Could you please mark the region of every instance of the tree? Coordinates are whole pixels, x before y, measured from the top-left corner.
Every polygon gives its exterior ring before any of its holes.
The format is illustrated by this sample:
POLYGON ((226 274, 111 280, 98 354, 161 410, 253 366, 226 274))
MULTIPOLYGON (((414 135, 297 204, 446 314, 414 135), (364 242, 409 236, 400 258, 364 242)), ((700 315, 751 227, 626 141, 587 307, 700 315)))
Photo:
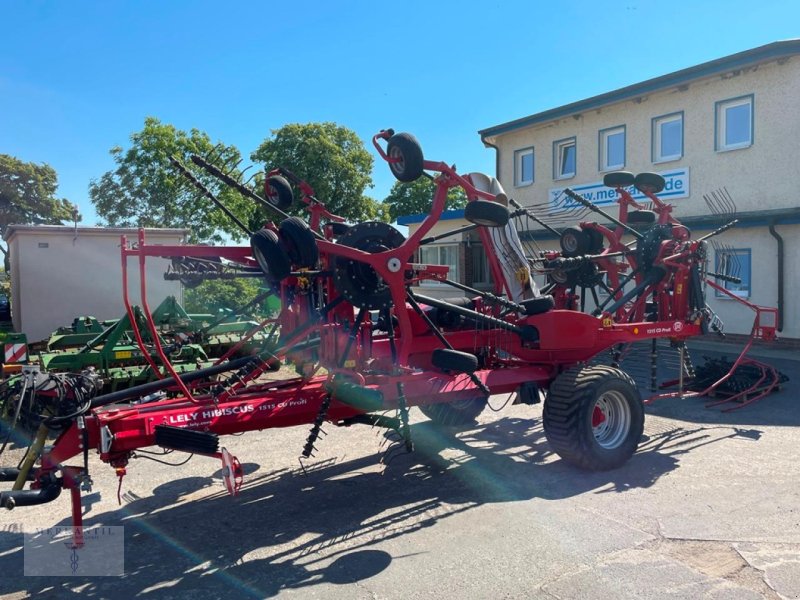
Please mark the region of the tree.
POLYGON ((117 167, 90 183, 89 194, 98 214, 110 226, 135 227, 161 227, 190 228, 190 241, 223 241, 221 231, 237 241, 245 234, 212 201, 202 195, 170 162, 170 157, 175 156, 201 181, 244 223, 255 210, 253 202, 211 176, 191 162, 190 155, 198 154, 224 170, 239 163, 241 155, 235 147, 212 143, 208 135, 196 129, 186 132, 167 124, 162 124, 157 118, 147 117, 142 130, 131 135, 128 151, 116 146, 110 150, 117 167))
MULTIPOLYGON (((435 184, 425 176, 409 183, 395 182, 383 204, 388 207, 389 216, 392 221, 396 220, 399 216, 404 216, 430 212, 436 188, 435 184)), ((454 209, 466 206, 467 198, 462 188, 458 187, 448 189, 446 209, 454 209)))
MULTIPOLYGON (((30 224, 35 225, 44 224, 59 225, 66 220, 79 220, 78 208, 65 199, 56 197, 57 184, 57 175, 54 169, 48 165, 22 161, 12 156, 0 153, 0 235, 4 235, 9 224, 30 224)), ((0 249, 8 262, 7 249, 0 245, 0 249)))
MULTIPOLYGON (((315 195, 332 212, 354 222, 374 219, 381 216, 380 204, 364 194, 365 189, 372 186, 371 174, 373 159, 355 133, 349 129, 330 122, 322 123, 288 124, 272 132, 251 155, 251 159, 265 164, 266 168, 284 167, 308 183, 314 189, 315 195)), ((302 207, 294 206, 292 212, 302 215, 302 207)))
MULTIPOLYGON (((259 286, 261 282, 259 279, 247 278, 239 278, 228 280, 210 280, 204 281, 195 288, 185 289, 184 293, 185 309, 191 313, 215 313, 220 310, 232 310, 240 307, 252 300, 262 291, 259 286)), ((255 307, 250 310, 250 314, 260 314, 262 307, 255 307)))

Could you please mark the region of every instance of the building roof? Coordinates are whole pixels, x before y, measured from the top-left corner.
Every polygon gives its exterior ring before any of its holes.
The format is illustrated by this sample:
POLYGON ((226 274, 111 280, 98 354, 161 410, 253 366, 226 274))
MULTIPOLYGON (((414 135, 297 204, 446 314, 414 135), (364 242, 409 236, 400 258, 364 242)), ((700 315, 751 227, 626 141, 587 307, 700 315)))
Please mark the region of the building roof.
MULTIPOLYGON (((25 225, 13 224, 6 227, 3 237, 7 242, 18 233, 33 233, 41 235, 53 235, 71 234, 86 235, 103 236, 113 235, 117 236, 124 235, 138 236, 139 228, 101 227, 80 227, 56 225, 25 225)), ((191 230, 183 228, 145 228, 145 234, 150 235, 161 235, 186 236, 191 230)))
MULTIPOLYGON (((429 216, 429 213, 414 214, 416 215, 400 216, 397 219, 397 224, 406 226, 408 225, 422 222, 425 218, 429 216)), ((464 209, 444 210, 439 220, 439 221, 459 219, 464 217, 464 209)))
POLYGON ((741 68, 750 65, 800 54, 800 38, 775 42, 667 74, 609 92, 484 129, 478 132, 483 140, 488 137, 502 134, 529 126, 550 121, 634 98, 668 88, 687 84, 696 80, 741 68))

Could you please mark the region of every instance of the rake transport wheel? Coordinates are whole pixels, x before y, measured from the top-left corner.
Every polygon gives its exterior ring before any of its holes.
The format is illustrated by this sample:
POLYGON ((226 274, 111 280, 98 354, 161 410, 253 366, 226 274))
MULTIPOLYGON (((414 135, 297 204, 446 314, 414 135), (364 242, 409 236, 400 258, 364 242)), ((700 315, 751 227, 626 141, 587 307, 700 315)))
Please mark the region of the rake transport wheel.
POLYGON ((266 278, 272 282, 276 283, 287 277, 291 271, 290 258, 280 243, 278 237, 273 231, 267 229, 263 229, 254 233, 250 238, 250 242, 253 255, 266 278))
POLYGON ((486 406, 487 401, 483 396, 469 399, 460 400, 448 403, 443 403, 419 406, 420 411, 432 421, 438 425, 446 427, 453 427, 467 425, 473 425, 478 417, 486 406))
POLYGON ((293 194, 291 186, 285 178, 281 176, 273 176, 266 179, 265 184, 265 196, 267 201, 281 210, 285 210, 289 208, 293 201, 293 194))
POLYGON ((388 138, 386 155, 393 161, 389 163, 390 170, 397 179, 402 182, 411 182, 416 180, 422 175, 424 168, 424 162, 423 153, 420 144, 414 136, 408 133, 398 133, 388 138))
POLYGON ((279 231, 279 238, 283 242, 288 255, 293 264, 300 268, 314 268, 319 260, 319 253, 315 238, 306 222, 297 217, 289 217, 280 224, 279 231))
POLYGON ((543 425, 550 446, 562 459, 581 468, 593 471, 609 470, 622 466, 635 452, 643 432, 644 410, 641 398, 634 382, 626 373, 611 367, 598 365, 589 367, 575 367, 564 372, 551 384, 544 406, 543 425))
POLYGON ((559 241, 564 257, 574 257, 584 255, 588 253, 592 245, 592 240, 587 232, 580 228, 572 226, 564 229, 561 234, 559 241))
POLYGON ((505 227, 509 220, 510 216, 508 209, 500 203, 484 200, 475 200, 470 202, 465 206, 464 213, 464 218, 468 221, 476 225, 488 227, 505 227))

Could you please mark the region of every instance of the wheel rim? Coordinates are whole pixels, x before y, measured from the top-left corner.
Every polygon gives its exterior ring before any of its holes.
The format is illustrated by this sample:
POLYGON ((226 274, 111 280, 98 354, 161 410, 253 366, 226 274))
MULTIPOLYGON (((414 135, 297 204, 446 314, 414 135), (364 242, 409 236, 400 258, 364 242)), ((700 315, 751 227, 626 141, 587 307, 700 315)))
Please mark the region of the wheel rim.
POLYGON ((577 251, 578 245, 577 238, 573 235, 567 235, 562 238, 564 250, 568 252, 573 252, 577 251))
POLYGON ((271 204, 276 205, 279 203, 279 198, 278 193, 274 186, 270 182, 267 186, 266 198, 271 204))
POLYGON ((631 409, 622 393, 615 391, 607 391, 597 399, 592 412, 592 428, 596 442, 603 448, 609 450, 617 448, 624 442, 631 427, 631 409))
POLYGON ((399 148, 395 147, 389 151, 389 157, 394 160, 396 160, 396 162, 389 163, 393 171, 398 174, 402 174, 405 170, 404 165, 404 158, 402 152, 399 148))

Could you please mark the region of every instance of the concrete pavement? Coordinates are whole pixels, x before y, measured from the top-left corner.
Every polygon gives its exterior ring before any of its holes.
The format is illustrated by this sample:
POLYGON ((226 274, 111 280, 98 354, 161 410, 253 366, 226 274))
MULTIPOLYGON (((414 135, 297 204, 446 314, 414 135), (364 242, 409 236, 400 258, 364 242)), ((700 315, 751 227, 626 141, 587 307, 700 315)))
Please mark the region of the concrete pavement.
POLYGON ((184 467, 173 468, 144 460, 133 461, 123 482, 122 506, 117 505, 114 471, 99 463, 94 466, 95 488, 90 496, 86 523, 125 526, 125 576, 102 578, 21 576, 23 557, 21 529, 69 524, 69 503, 66 494, 52 504, 0 514, 0 593, 9 598, 229 598, 261 597, 388 598, 800 598, 800 466, 796 460, 800 421, 796 392, 800 369, 795 361, 778 358, 773 362, 793 379, 780 393, 731 414, 705 408, 701 400, 664 400, 648 407, 644 440, 637 455, 623 468, 607 473, 584 473, 566 465, 550 452, 541 427, 541 407, 514 406, 496 413, 486 409, 477 426, 458 433, 436 428, 415 410, 412 431, 417 450, 412 455, 396 454, 385 468, 379 464, 383 433, 360 425, 345 429, 330 427, 305 475, 296 461, 308 430, 304 427, 224 438, 221 442, 242 460, 247 472, 243 492, 234 499, 225 495, 216 461, 196 457, 184 467))

